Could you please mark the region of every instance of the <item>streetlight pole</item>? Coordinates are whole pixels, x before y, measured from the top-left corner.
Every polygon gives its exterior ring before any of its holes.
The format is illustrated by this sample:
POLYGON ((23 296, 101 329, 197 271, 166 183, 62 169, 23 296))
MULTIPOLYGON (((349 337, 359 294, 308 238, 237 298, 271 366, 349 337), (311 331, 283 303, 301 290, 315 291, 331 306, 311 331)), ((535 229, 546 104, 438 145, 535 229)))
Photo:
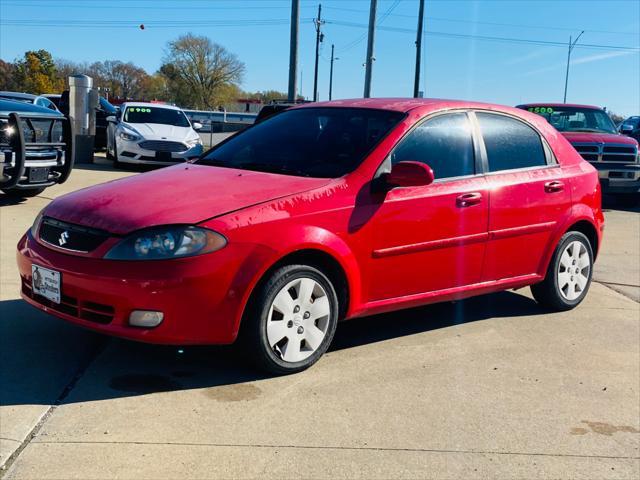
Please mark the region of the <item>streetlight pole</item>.
POLYGON ((568 52, 566 70, 565 81, 564 94, 564 98, 563 103, 566 104, 569 73, 570 62, 571 54, 573 49, 584 32, 583 30, 573 42, 571 36, 570 36, 568 52))
POLYGON ((335 60, 339 60, 339 57, 334 57, 334 46, 332 43, 331 50, 331 54, 330 71, 329 92, 329 100, 332 100, 332 94, 333 74, 334 62, 335 60))

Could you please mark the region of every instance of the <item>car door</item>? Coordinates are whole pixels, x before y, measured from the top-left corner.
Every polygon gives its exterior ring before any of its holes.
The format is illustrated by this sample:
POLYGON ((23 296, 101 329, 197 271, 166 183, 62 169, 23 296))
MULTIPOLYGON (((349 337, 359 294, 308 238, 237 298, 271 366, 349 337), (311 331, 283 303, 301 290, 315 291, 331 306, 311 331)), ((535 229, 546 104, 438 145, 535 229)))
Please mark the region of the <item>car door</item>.
POLYGON ((478 171, 476 163, 477 154, 473 138, 470 120, 465 111, 437 115, 422 122, 404 137, 390 154, 389 160, 393 164, 403 161, 421 161, 433 169, 435 182, 425 186, 394 188, 387 192, 372 219, 372 250, 368 279, 368 300, 373 301, 437 291, 476 283, 480 281, 488 224, 488 196, 486 180, 478 171))
POLYGON ((530 275, 541 271, 541 261, 551 236, 558 222, 571 206, 570 187, 564 176, 561 166, 556 162, 548 145, 533 127, 514 117, 492 112, 476 112, 475 116, 481 134, 483 157, 490 194, 489 234, 482 280, 487 281, 530 275))

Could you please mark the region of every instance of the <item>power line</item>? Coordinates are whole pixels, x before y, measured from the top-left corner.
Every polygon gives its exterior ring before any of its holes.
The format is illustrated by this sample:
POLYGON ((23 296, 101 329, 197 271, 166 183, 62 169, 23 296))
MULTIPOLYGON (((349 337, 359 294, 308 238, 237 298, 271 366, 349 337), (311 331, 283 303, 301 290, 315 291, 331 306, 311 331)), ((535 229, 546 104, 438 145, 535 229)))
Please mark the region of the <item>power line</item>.
MULTIPOLYGON (((348 43, 338 50, 338 53, 343 53, 351 49, 363 41, 367 36, 366 32, 352 41, 348 43)), ((381 15, 380 19, 376 22, 376 26, 381 25, 391 14, 396 7, 400 4, 400 0, 395 0, 395 2, 381 15)), ((334 6, 329 8, 335 8, 334 6)))
MULTIPOLYGON (((511 37, 488 36, 484 35, 464 34, 427 30, 424 30, 426 35, 447 37, 450 38, 466 38, 471 39, 512 43, 530 44, 550 46, 566 47, 566 43, 562 42, 519 38, 511 37)), ((632 51, 640 51, 640 48, 636 47, 613 45, 589 44, 580 44, 575 48, 596 49, 623 50, 632 51)), ((368 28, 367 24, 362 24, 354 22, 350 22, 335 20, 327 20, 327 23, 349 27, 368 28)), ((394 32, 415 34, 415 30, 401 27, 379 26, 380 30, 390 31, 394 32)))
MULTIPOLYGON (((495 26, 501 26, 519 28, 527 28, 547 30, 553 30, 570 31, 574 32, 578 30, 584 30, 585 32, 624 35, 638 35, 640 32, 616 31, 606 30, 586 29, 582 29, 578 27, 572 27, 550 26, 546 24, 544 26, 523 24, 493 22, 473 20, 456 19, 443 17, 425 16, 425 19, 429 21, 440 21, 471 24, 479 24, 495 26)), ((364 10, 349 8, 328 6, 325 8, 340 11, 345 11, 364 14, 368 13, 364 10)), ((389 16, 416 19, 415 15, 396 13, 390 13, 389 16)))

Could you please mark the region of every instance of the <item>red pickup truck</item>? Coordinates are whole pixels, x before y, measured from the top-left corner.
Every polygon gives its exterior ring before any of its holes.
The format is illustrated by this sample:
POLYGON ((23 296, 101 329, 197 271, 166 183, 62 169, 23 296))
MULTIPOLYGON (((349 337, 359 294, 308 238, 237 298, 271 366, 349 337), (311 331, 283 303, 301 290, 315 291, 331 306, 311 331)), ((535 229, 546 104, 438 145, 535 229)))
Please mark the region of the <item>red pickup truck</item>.
POLYGON ((621 195, 626 199, 634 203, 640 201, 640 158, 638 152, 638 142, 633 138, 619 134, 606 111, 599 107, 584 105, 549 103, 533 103, 529 104, 518 105, 519 108, 541 115, 561 133, 565 136, 583 158, 592 164, 598 171, 603 193, 621 195))

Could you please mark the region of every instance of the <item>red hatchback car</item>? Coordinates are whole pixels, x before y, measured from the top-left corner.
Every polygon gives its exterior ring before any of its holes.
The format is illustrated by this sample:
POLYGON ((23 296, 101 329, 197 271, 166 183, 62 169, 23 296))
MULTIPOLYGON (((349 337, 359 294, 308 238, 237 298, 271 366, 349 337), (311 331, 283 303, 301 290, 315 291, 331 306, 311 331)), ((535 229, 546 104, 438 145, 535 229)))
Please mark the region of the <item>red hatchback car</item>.
POLYGON ((564 311, 582 302, 590 285, 594 260, 601 241, 604 220, 597 172, 540 116, 515 108, 468 102, 419 99, 361 99, 309 104, 289 109, 226 140, 195 161, 87 188, 56 199, 45 208, 17 246, 23 298, 40 309, 96 331, 140 341, 173 344, 225 344, 240 340, 260 366, 277 373, 295 372, 311 366, 328 348, 339 320, 530 285, 537 301, 547 308, 564 311))

